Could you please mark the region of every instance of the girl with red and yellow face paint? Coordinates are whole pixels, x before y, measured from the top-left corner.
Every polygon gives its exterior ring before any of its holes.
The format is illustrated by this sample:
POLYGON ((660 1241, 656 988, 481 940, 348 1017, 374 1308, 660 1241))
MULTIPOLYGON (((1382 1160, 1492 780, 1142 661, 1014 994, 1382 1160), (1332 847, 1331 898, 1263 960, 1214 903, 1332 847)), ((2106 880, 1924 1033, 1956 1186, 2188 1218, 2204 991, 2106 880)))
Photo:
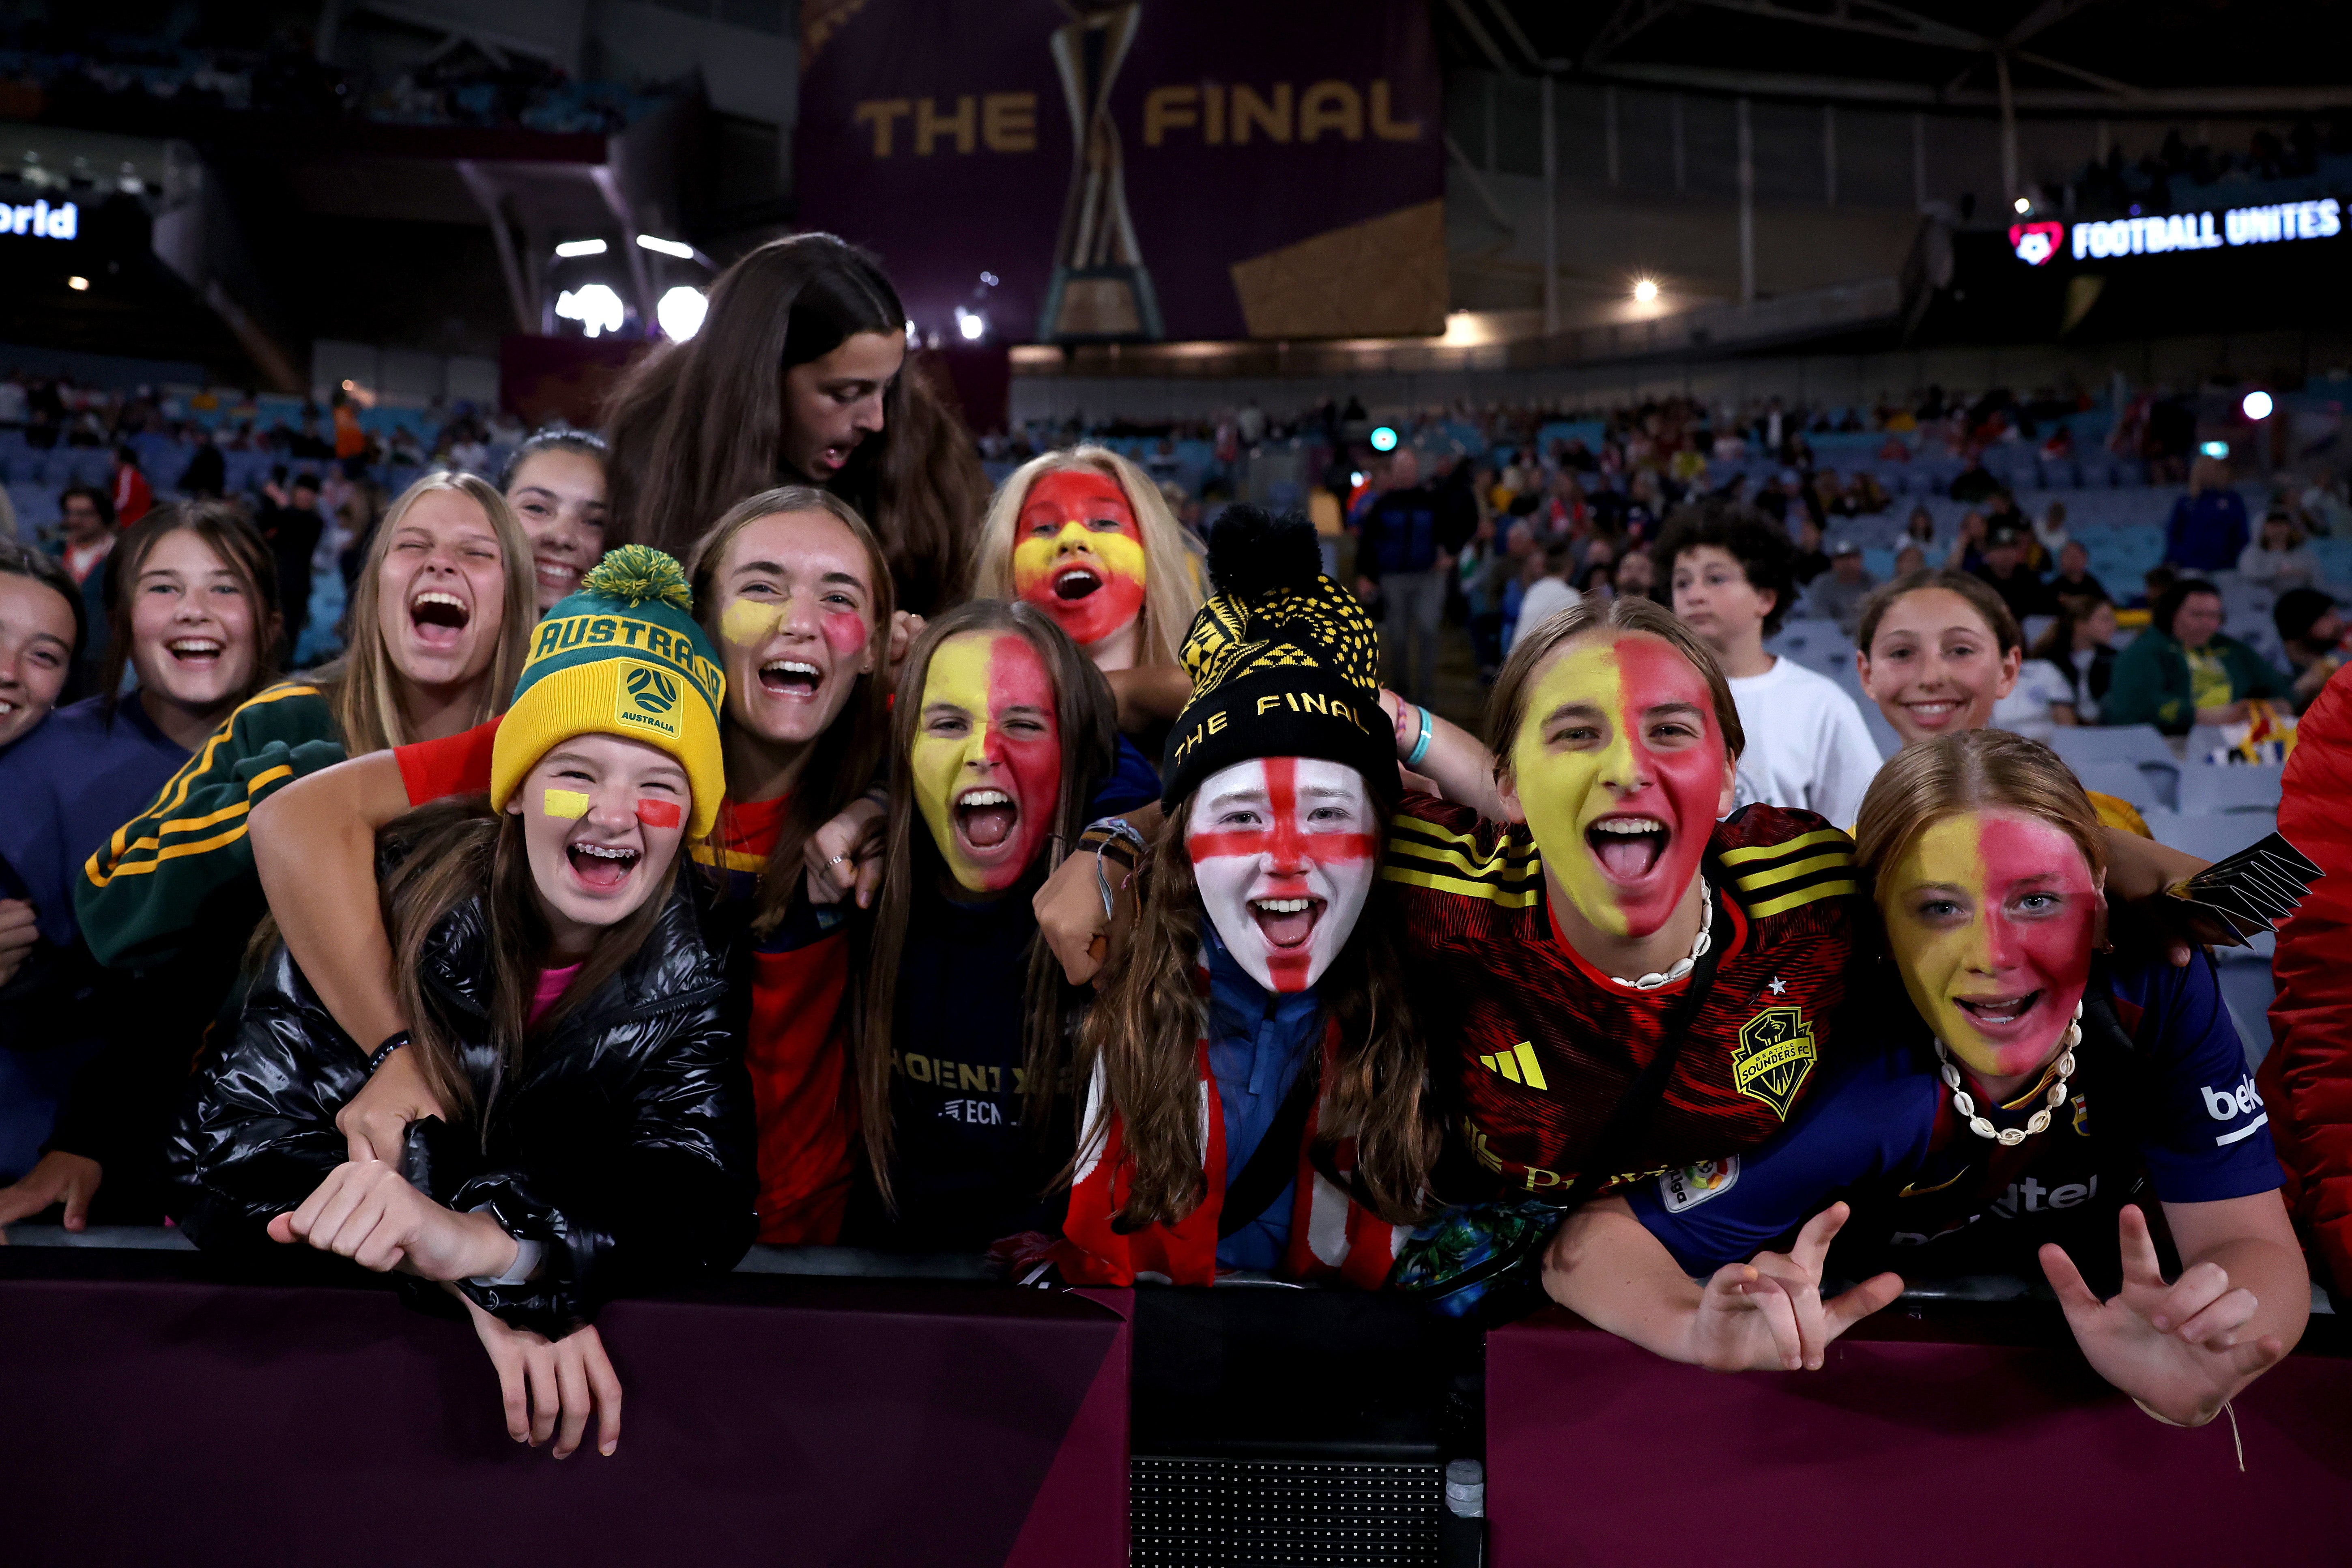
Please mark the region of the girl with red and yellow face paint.
POLYGON ((1053 683, 1042 658, 1025 637, 1014 633, 971 632, 950 637, 937 647, 924 673, 919 721, 908 760, 918 807, 951 876, 969 893, 999 894, 1017 883, 1034 863, 1051 831, 1061 786, 1062 753, 1053 683))
POLYGON ((1645 632, 1611 630, 1572 637, 1535 676, 1522 722, 1511 747, 1502 796, 1507 815, 1528 825, 1538 846, 1557 915, 1563 905, 1609 938, 1640 940, 1659 932, 1690 895, 1714 822, 1730 806, 1732 767, 1706 677, 1665 639, 1645 632))
POLYGON ((1125 668, 1134 665, 1136 632, 1145 601, 1147 567, 1140 527, 1124 490, 1112 477, 1085 468, 1047 473, 1032 485, 1019 512, 1013 550, 1013 585, 1015 595, 1045 610, 1103 668, 1125 668))
POLYGON ((2005 806, 1984 806, 1944 817, 1921 830, 1878 879, 1877 894, 1894 957, 1916 1008, 1948 1049, 1994 1094, 2004 1094, 2055 1058, 2085 990, 2104 902, 2100 883, 2072 837, 2050 821, 2005 806))

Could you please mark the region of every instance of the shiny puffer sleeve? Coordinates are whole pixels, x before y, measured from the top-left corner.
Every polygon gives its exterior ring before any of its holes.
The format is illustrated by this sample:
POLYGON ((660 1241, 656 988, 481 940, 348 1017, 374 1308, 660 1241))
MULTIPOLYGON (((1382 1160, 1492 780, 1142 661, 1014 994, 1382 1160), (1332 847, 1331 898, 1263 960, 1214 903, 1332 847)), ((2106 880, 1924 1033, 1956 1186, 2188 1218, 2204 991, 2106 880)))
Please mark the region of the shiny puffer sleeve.
POLYGON ((365 1057, 331 1020, 282 946, 267 961, 227 1046, 205 1054, 173 1129, 167 1155, 183 1230, 206 1250, 255 1250, 273 1247, 264 1231, 272 1216, 296 1208, 345 1159, 346 1141, 334 1125, 335 1115, 366 1081, 365 1057))
POLYGON ((486 1207, 509 1233, 545 1247, 538 1274, 520 1286, 461 1281, 458 1289, 509 1324, 557 1339, 591 1321, 605 1300, 627 1290, 674 1282, 684 1275, 729 1269, 744 1255, 755 1232, 754 1126, 751 1088, 738 1036, 727 1026, 721 988, 709 985, 695 1000, 664 1015, 614 1026, 596 1043, 599 1053, 619 1051, 635 1064, 624 1092, 630 1109, 625 1146, 593 1177, 562 1181, 516 1169, 488 1169, 463 1182, 448 1201, 459 1212, 486 1207))

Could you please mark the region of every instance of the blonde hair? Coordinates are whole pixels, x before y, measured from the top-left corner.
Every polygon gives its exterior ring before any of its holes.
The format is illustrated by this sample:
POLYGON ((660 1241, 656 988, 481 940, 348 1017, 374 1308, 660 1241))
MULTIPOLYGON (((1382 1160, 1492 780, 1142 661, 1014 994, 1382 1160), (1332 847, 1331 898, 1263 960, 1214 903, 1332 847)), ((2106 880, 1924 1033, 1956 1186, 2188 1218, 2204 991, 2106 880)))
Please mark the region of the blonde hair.
POLYGON ((2079 781, 2054 752, 2042 743, 2007 731, 1984 729, 1948 735, 1905 748, 1882 766, 1862 801, 1854 833, 1857 864, 1874 875, 1899 861, 1917 837, 1937 822, 1977 808, 2006 807, 2037 817, 2065 832, 2081 851, 2095 878, 2103 877, 2107 864, 2105 831, 2079 781))
POLYGON ((503 495, 488 480, 473 474, 437 470, 420 477, 393 502, 377 525, 364 562, 353 582, 346 624, 351 640, 349 651, 316 679, 331 709, 347 754, 355 756, 407 743, 416 738, 408 729, 400 682, 380 627, 380 574, 393 540, 409 510, 425 495, 454 491, 481 506, 500 544, 505 585, 500 627, 477 710, 466 722, 468 728, 505 710, 520 676, 537 616, 531 547, 503 495))
POLYGON ((1145 556, 1145 593, 1137 667, 1175 666, 1181 642, 1202 600, 1199 547, 1175 518, 1156 485, 1136 464, 1104 447, 1083 445, 1042 455, 1019 467, 994 492, 982 522, 973 570, 973 597, 983 599, 1013 600, 1012 557, 1019 538, 1019 517, 1030 489, 1037 480, 1054 472, 1091 471, 1117 482, 1136 519, 1145 556))
POLYGON ((1499 781, 1509 772, 1512 751, 1532 694, 1535 672, 1560 646, 1576 637, 1592 631, 1645 632, 1662 637, 1682 654, 1706 679, 1728 759, 1735 763, 1744 751, 1747 738, 1731 692, 1717 655, 1680 617, 1646 597, 1624 596, 1604 600, 1588 595, 1522 632, 1495 681, 1486 707, 1487 744, 1495 758, 1496 775, 1499 781))

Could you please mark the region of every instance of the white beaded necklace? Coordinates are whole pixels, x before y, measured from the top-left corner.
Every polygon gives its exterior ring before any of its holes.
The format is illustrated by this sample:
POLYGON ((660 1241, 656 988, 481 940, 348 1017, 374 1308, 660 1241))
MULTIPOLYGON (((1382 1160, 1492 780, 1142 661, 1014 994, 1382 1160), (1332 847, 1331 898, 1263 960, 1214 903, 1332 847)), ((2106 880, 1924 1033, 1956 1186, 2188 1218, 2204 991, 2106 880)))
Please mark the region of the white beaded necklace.
POLYGON ((1667 971, 1646 974, 1637 979, 1610 976, 1614 984, 1643 991, 1654 990, 1682 979, 1690 973, 1696 961, 1709 951, 1711 943, 1712 899, 1709 887, 1701 877, 1698 883, 1702 900, 1702 925, 1695 939, 1689 956, 1678 960, 1667 971))
POLYGON ((1961 1077, 1940 1037, 1934 1041, 1940 1064, 1941 1077, 1952 1093, 1955 1107, 1974 1134, 2011 1148, 2048 1129, 2054 1109, 2067 1100, 2067 1079, 2076 1070, 2073 1049, 2081 1043, 2082 1004, 2078 1001, 2074 1018, 2062 1039, 2062 1054, 2056 1067, 2057 1079, 2044 1095, 2044 1106, 2032 1113, 2023 1128, 1997 1129, 1990 1121, 1979 1114, 1972 1098, 1962 1086, 1961 1077))

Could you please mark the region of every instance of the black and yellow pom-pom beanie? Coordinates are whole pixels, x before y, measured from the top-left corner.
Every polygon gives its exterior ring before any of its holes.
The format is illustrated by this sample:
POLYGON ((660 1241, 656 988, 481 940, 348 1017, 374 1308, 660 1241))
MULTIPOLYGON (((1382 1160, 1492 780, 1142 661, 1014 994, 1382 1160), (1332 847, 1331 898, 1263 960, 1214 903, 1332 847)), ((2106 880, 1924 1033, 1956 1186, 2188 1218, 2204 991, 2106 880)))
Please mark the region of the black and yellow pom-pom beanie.
POLYGON ((1236 505, 1222 513, 1211 531, 1208 568, 1213 595, 1197 614, 1179 656, 1193 689, 1170 736, 1162 763, 1163 803, 1171 808, 1215 773, 1238 763, 1262 757, 1305 756, 1341 763, 1361 772, 1376 793, 1392 792, 1396 776, 1394 731, 1381 704, 1377 628, 1356 596, 1322 574, 1313 523, 1297 512, 1276 517, 1253 506, 1236 505))
POLYGON ((649 546, 632 544, 611 551, 583 577, 579 590, 554 605, 534 631, 527 660, 493 744, 491 803, 500 810, 526 775, 550 750, 578 734, 608 733, 646 742, 673 755, 687 773, 693 797, 688 833, 700 838, 714 826, 726 784, 719 724, 725 681, 716 650, 693 616, 691 590, 677 560, 649 546))

